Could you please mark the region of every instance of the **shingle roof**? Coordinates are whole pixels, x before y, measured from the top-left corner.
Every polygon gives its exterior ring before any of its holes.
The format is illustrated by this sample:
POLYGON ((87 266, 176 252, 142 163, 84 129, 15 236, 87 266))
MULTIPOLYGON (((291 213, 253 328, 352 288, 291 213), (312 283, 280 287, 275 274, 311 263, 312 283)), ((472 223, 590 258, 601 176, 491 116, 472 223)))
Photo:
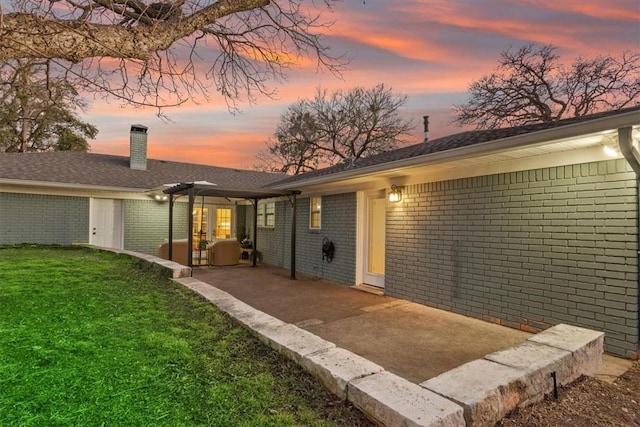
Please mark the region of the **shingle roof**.
POLYGON ((326 176, 348 170, 352 171, 357 169, 440 152, 487 142, 500 140, 506 138, 589 121, 635 111, 640 111, 640 105, 620 110, 602 112, 584 116, 560 120, 553 122, 540 123, 515 127, 484 130, 467 131, 460 133, 443 137, 424 143, 420 143, 400 148, 368 157, 358 159, 352 163, 345 162, 329 167, 286 178, 271 184, 279 186, 286 184, 304 181, 308 179, 326 176))
POLYGON ((357 160, 353 163, 341 163, 330 167, 283 179, 283 175, 270 173, 151 159, 147 160, 147 170, 136 170, 129 168, 129 157, 77 152, 8 153, 0 153, 0 180, 4 179, 106 187, 127 188, 144 190, 154 188, 164 184, 184 182, 207 181, 225 187, 243 189, 268 187, 274 185, 280 186, 305 180, 382 164, 503 139, 511 137, 584 122, 640 110, 640 106, 619 110, 611 111, 546 123, 499 129, 468 131, 405 147, 357 160))
POLYGON ((130 188, 144 190, 154 188, 164 184, 184 182, 207 181, 221 186, 235 188, 258 188, 281 179, 283 175, 262 172, 150 159, 147 162, 147 170, 134 170, 129 168, 129 157, 89 153, 63 152, 17 153, 0 153, 0 179, 6 179, 92 186, 130 188))

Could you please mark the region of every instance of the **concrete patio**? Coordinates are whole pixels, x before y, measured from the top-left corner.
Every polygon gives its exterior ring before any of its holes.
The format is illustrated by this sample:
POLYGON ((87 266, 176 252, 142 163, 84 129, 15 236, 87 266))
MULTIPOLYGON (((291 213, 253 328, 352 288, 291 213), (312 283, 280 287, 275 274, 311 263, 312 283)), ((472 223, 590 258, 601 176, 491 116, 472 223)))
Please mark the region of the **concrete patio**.
POLYGON ((287 323, 291 323, 377 364, 386 370, 417 384, 471 361, 481 358, 488 354, 525 342, 531 334, 399 299, 359 291, 343 285, 299 275, 297 280, 290 280, 288 271, 263 265, 254 268, 246 265, 232 267, 214 268, 194 268, 193 277, 203 282, 211 284, 253 307, 287 323))
POLYGON ((264 343, 300 365, 340 398, 349 401, 380 425, 460 426, 464 425, 491 426, 514 409, 540 400, 559 386, 565 385, 584 375, 595 376, 602 370, 604 333, 561 323, 533 336, 528 334, 401 300, 357 291, 348 287, 308 277, 290 280, 286 271, 266 266, 254 268, 247 265, 209 269, 192 269, 156 257, 124 251, 118 252, 141 258, 182 285, 198 293, 251 332, 264 343))

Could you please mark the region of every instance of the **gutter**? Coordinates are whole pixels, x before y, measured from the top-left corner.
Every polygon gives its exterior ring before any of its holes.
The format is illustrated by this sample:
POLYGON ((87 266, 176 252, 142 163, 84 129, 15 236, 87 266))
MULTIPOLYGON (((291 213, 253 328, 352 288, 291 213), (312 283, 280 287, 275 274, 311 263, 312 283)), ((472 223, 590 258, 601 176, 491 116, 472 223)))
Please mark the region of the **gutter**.
MULTIPOLYGON (((637 201, 636 206, 637 210, 636 215, 637 250, 638 266, 640 266, 640 153, 633 147, 632 131, 631 127, 618 128, 618 145, 621 152, 636 174, 636 193, 637 201)), ((640 318, 640 291, 637 298, 638 316, 640 318)), ((640 289, 640 271, 637 271, 637 289, 640 289)), ((640 338, 637 347, 637 351, 636 356, 640 351, 640 338)), ((640 322, 638 325, 638 337, 640 337, 640 322)))
POLYGON ((76 183, 53 182, 45 181, 32 181, 17 179, 4 179, 0 178, 0 189, 4 183, 4 185, 11 185, 27 187, 39 187, 64 189, 81 190, 108 191, 115 192, 140 193, 145 193, 151 190, 144 188, 133 188, 109 186, 91 185, 76 183))
POLYGON ((634 110, 627 113, 563 126, 495 140, 438 152, 378 164, 370 166, 352 169, 314 178, 303 179, 278 185, 277 183, 268 186, 269 188, 278 189, 296 188, 327 183, 384 171, 388 172, 395 169, 439 163, 502 151, 543 144, 553 140, 560 140, 592 133, 607 131, 625 126, 633 125, 638 123, 638 111, 634 110))

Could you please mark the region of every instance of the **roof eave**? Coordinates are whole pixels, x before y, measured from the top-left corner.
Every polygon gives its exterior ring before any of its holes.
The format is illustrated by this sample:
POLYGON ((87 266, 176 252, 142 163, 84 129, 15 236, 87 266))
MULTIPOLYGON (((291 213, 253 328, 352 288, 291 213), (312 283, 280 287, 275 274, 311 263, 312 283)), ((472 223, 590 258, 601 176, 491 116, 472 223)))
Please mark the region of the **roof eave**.
POLYGON ((146 188, 121 187, 111 186, 89 185, 87 184, 71 183, 27 180, 15 179, 0 178, 0 186, 4 184, 9 185, 32 187, 54 188, 63 189, 85 190, 98 191, 122 192, 137 193, 143 193, 150 190, 146 188))
POLYGON ((473 156, 514 149, 537 144, 542 144, 549 141, 558 140, 640 124, 640 114, 637 110, 617 115, 562 126, 494 140, 439 152, 422 155, 339 172, 314 178, 276 185, 271 185, 270 188, 276 189, 297 188, 306 186, 323 184, 376 173, 420 165, 427 165, 431 163, 439 163, 473 156))

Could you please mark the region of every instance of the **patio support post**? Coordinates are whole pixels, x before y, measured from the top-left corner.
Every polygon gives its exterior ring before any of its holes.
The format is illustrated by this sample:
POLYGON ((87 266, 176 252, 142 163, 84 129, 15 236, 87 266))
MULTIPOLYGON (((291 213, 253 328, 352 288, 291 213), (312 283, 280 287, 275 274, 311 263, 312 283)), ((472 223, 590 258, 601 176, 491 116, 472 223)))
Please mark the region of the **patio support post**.
POLYGON ((255 267, 257 263, 257 223, 258 211, 257 213, 258 207, 258 199, 256 198, 254 199, 253 200, 254 211, 253 220, 253 239, 254 249, 251 256, 252 258, 252 266, 255 267))
POLYGON ((297 208, 297 198, 295 192, 292 196, 292 208, 291 231, 291 253, 290 257, 291 259, 290 273, 290 277, 292 280, 296 280, 296 230, 297 208))
POLYGON ((174 199, 173 194, 169 194, 169 219, 168 242, 168 259, 173 261, 173 244, 172 246, 173 240, 173 217, 174 199))
POLYGON ((188 208, 188 226, 187 249, 187 263, 189 267, 193 267, 193 255, 192 251, 193 251, 193 214, 195 194, 195 190, 193 185, 189 188, 188 197, 189 195, 188 208))

